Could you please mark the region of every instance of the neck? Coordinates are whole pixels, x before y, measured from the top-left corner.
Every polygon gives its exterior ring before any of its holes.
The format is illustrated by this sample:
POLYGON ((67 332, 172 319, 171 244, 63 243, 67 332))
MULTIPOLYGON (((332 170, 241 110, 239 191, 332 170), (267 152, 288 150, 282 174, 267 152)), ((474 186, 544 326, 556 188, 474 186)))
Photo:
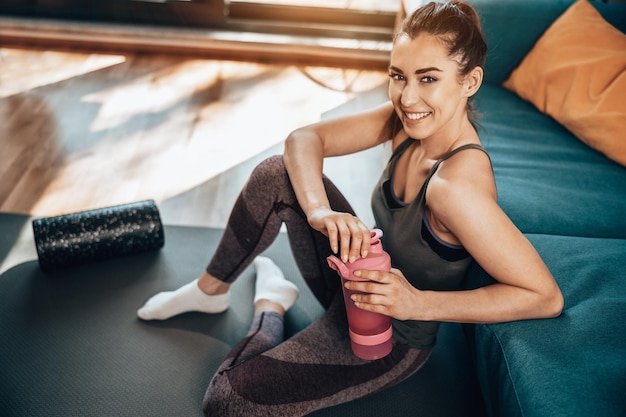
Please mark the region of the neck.
POLYGON ((458 147, 470 143, 480 143, 478 136, 475 129, 467 117, 458 123, 449 123, 446 127, 430 137, 421 139, 420 142, 421 152, 426 159, 437 160, 458 147))

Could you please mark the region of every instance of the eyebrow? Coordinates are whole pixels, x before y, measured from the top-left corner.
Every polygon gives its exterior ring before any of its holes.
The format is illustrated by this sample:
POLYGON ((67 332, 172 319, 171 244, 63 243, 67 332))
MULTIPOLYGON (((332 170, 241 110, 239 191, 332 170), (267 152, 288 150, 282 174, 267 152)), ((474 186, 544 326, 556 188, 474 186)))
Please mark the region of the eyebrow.
MULTIPOLYGON (((415 73, 417 75, 429 72, 434 71, 442 72, 442 70, 436 67, 426 67, 428 68, 424 68, 416 70, 415 73)), ((397 67, 391 66, 390 65, 389 69, 400 73, 403 73, 403 71, 397 67)))

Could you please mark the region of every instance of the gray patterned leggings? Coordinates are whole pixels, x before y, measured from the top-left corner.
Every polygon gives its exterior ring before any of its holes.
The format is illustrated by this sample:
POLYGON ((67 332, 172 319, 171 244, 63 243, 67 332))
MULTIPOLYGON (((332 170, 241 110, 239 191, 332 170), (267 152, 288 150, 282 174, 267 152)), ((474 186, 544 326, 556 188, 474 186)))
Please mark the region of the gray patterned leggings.
MULTIPOLYGON (((269 247, 279 233, 281 225, 285 222, 293 255, 303 277, 316 297, 327 310, 321 318, 289 339, 284 341, 283 317, 276 313, 263 313, 254 317, 249 333, 228 355, 210 382, 204 398, 203 409, 206 416, 220 417, 237 416, 302 416, 319 409, 356 399, 397 384, 417 371, 426 361, 431 352, 417 350, 396 342, 390 356, 370 362, 353 356, 350 345, 345 310, 338 276, 327 265, 326 258, 330 253, 328 238, 311 228, 297 202, 281 156, 275 156, 264 161, 254 170, 235 204, 225 232, 207 269, 209 273, 226 282, 233 282, 255 257, 269 247)), ((324 178, 325 187, 333 209, 353 213, 352 209, 343 196, 329 180, 324 178)))

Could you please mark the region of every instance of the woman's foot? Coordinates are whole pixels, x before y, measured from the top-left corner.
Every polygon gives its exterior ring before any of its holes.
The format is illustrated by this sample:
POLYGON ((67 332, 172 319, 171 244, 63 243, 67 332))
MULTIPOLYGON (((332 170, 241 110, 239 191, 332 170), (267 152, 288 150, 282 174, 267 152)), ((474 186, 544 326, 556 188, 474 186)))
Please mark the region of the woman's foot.
MULTIPOLYGON (((229 285, 205 273, 201 278, 197 279, 174 291, 161 292, 150 298, 137 312, 138 317, 144 320, 163 320, 168 319, 176 315, 188 312, 220 313, 228 309, 230 300, 229 285)), ((264 257, 257 257, 253 263, 256 269, 255 301, 255 312, 274 311, 283 314, 294 304, 298 297, 299 291, 295 284, 285 279, 282 272, 271 259, 264 257)))
POLYGON ((299 295, 299 290, 295 284, 285 279, 283 274, 279 267, 269 258, 259 256, 253 261, 256 271, 256 278, 254 304, 255 312, 257 314, 264 311, 275 311, 283 315, 295 302, 299 295))
POLYGON ((193 281, 174 291, 160 292, 149 299, 137 312, 138 317, 144 320, 163 320, 168 319, 176 315, 192 311, 208 313, 220 313, 228 309, 230 300, 229 285, 218 280, 205 273, 202 278, 193 281), (212 294, 206 293, 205 291, 214 293, 212 294))

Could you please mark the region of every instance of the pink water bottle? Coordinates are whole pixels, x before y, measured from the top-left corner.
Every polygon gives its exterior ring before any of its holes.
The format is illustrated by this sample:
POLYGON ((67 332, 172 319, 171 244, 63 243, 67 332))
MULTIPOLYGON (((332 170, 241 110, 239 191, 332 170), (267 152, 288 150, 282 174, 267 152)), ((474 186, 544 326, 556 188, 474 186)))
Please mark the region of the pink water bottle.
MULTIPOLYGON (((360 309, 356 307, 350 296, 358 292, 348 290, 342 285, 348 320, 352 350, 357 357, 369 360, 379 359, 390 353, 392 349, 392 331, 391 320, 389 316, 360 309)), ((327 258, 329 266, 338 272, 342 279, 343 284, 346 280, 367 281, 367 279, 356 277, 353 273, 357 270, 377 270, 390 271, 391 267, 390 256, 383 250, 380 238, 383 234, 380 229, 374 229, 371 233, 371 245, 367 258, 360 258, 352 263, 345 263, 335 256, 331 256, 327 258)))

